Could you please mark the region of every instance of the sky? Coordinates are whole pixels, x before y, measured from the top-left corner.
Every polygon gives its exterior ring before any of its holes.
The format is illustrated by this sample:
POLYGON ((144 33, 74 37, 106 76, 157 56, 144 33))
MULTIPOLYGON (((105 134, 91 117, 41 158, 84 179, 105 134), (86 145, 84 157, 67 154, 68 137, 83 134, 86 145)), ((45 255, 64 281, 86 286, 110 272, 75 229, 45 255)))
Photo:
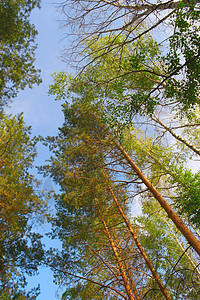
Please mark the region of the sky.
POLYGON ((61 124, 63 119, 60 107, 61 103, 59 102, 55 102, 52 97, 48 96, 48 86, 51 82, 52 84, 51 75, 54 71, 60 71, 67 67, 61 61, 59 57, 59 53, 62 48, 62 34, 60 29, 59 31, 58 13, 56 10, 55 5, 51 4, 50 0, 43 0, 41 10, 35 9, 32 13, 32 23, 34 23, 38 31, 38 35, 36 39, 38 46, 36 53, 36 61, 35 65, 42 71, 42 76, 43 82, 38 86, 36 86, 32 89, 27 88, 19 93, 18 97, 13 102, 11 110, 14 113, 24 112, 24 118, 26 122, 32 125, 33 134, 40 132, 41 135, 53 134, 57 132, 57 127, 61 124))
MULTIPOLYGON (((36 41, 38 45, 38 48, 36 52, 36 61, 35 65, 42 71, 41 73, 43 81, 40 86, 36 86, 32 89, 27 88, 19 93, 18 97, 14 100, 11 106, 8 110, 9 113, 16 114, 23 112, 25 121, 28 126, 31 125, 33 135, 40 135, 44 136, 51 135, 55 135, 58 131, 58 127, 62 125, 63 121, 63 115, 61 109, 61 102, 54 101, 53 97, 48 96, 48 86, 52 83, 51 74, 55 71, 67 70, 66 66, 59 57, 60 52, 66 42, 63 38, 62 30, 59 29, 59 14, 55 6, 51 0, 42 0, 41 9, 35 9, 32 13, 31 21, 36 27, 38 34, 36 41)), ((40 270, 40 275, 28 278, 28 283, 27 290, 40 284, 41 292, 37 299, 40 300, 50 300, 59 299, 58 297, 61 293, 57 286, 53 282, 53 275, 51 271, 43 267, 40 270)), ((37 165, 42 165, 49 156, 48 150, 40 144, 38 147, 38 156, 35 163, 37 165)), ((44 179, 40 177, 42 181, 41 188, 51 189, 51 187, 55 188, 50 179, 44 179)), ((44 233, 49 230, 49 226, 44 226, 38 230, 40 233, 44 233)), ((46 237, 44 241, 47 246, 54 246, 46 237)), ((34 174, 38 176, 35 169, 34 174)), ((56 240, 54 244, 59 245, 56 240)))

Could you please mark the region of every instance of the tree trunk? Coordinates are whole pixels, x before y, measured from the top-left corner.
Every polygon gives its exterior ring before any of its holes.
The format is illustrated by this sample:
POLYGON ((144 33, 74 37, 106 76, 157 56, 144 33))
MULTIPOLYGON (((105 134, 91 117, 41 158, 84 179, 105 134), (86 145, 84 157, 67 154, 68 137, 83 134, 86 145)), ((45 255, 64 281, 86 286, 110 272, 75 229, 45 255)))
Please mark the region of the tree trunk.
POLYGON ((166 125, 158 118, 156 114, 154 114, 154 117, 151 117, 152 119, 153 120, 159 124, 165 129, 176 139, 181 142, 188 147, 198 155, 200 155, 200 149, 199 149, 192 144, 187 141, 180 136, 178 135, 171 129, 166 125))
POLYGON ((101 220, 103 224, 105 231, 107 235, 112 248, 114 254, 119 267, 120 272, 123 280, 125 289, 128 296, 129 300, 135 300, 134 296, 133 295, 128 281, 127 276, 122 263, 116 247, 111 235, 108 227, 100 211, 99 209, 99 211, 101 220))
POLYGON ((138 293, 134 282, 129 269, 126 263, 125 264, 126 269, 131 285, 132 289, 134 293, 136 300, 140 300, 141 299, 138 293))
POLYGON ((199 279, 200 281, 200 272, 197 266, 198 266, 198 264, 192 256, 187 252, 186 253, 184 248, 181 242, 174 232, 169 222, 163 218, 163 222, 165 222, 170 230, 170 235, 172 235, 172 239, 173 237, 176 241, 178 245, 181 250, 181 251, 185 252, 185 257, 186 256, 188 261, 192 268, 194 268, 194 271, 196 275, 199 279))
MULTIPOLYGON (((116 197, 112 189, 107 182, 108 188, 117 207, 126 224, 128 229, 136 244, 142 256, 145 260, 154 278, 158 284, 161 291, 165 297, 166 299, 171 300, 173 300, 172 299, 164 285, 159 277, 158 273, 156 271, 153 266, 153 265, 147 255, 139 241, 135 232, 129 222, 116 197)), ((105 173, 103 173, 105 179, 107 180, 105 173)))
POLYGON ((199 255, 200 257, 200 242, 189 229, 181 219, 174 211, 170 205, 168 203, 162 196, 158 191, 152 184, 145 176, 140 169, 133 161, 126 151, 122 148, 116 140, 112 138, 115 145, 127 162, 146 186, 160 204, 164 209, 177 228, 180 230, 186 239, 193 248, 199 255))

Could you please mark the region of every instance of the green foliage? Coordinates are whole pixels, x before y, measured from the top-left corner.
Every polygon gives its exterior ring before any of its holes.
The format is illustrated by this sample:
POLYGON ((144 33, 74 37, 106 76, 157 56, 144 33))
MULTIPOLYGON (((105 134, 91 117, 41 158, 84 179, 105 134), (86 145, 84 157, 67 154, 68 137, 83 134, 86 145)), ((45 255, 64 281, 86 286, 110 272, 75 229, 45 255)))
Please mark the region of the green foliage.
POLYGON ((87 39, 83 46, 88 62, 81 73, 76 79, 73 84, 77 87, 81 81, 85 83, 82 86, 88 86, 83 92, 93 93, 104 102, 104 106, 108 111, 112 119, 121 119, 122 122, 129 123, 136 114, 152 114, 159 105, 169 105, 173 102, 172 110, 176 109, 179 115, 184 116, 190 116, 193 109, 199 105, 199 89, 200 67, 199 50, 200 46, 199 33, 199 11, 195 3, 189 3, 181 2, 171 18, 171 24, 175 30, 169 38, 169 52, 161 56, 161 49, 153 37, 148 34, 143 35, 139 38, 130 43, 127 35, 129 31, 136 36, 144 31, 145 25, 140 25, 139 29, 133 31, 132 27, 127 27, 125 32, 120 34, 111 33, 102 37, 93 35, 93 40, 87 39))
MULTIPOLYGON (((178 232, 173 224, 167 216, 163 209, 162 210, 153 198, 147 193, 145 193, 142 198, 142 215, 136 218, 136 222, 140 224, 144 229, 143 233, 139 237, 148 254, 152 261, 156 261, 155 265, 157 270, 160 274, 166 285, 173 295, 173 299, 196 299, 199 292, 199 275, 195 274, 195 269, 198 263, 194 258, 189 249, 186 254, 181 257, 182 254, 187 245, 178 232)), ((150 278, 149 285, 152 285, 150 278)))
POLYGON ((117 110, 120 115, 122 105, 127 112, 126 115, 138 113, 142 114, 145 109, 148 113, 152 113, 155 106, 158 103, 159 99, 150 97, 148 102, 148 95, 154 88, 156 83, 161 81, 163 75, 161 69, 163 68, 159 62, 160 52, 156 42, 155 42, 150 34, 133 43, 124 46, 122 52, 118 51, 117 44, 125 42, 126 37, 122 35, 121 36, 105 37, 96 43, 92 44, 91 49, 87 49, 93 58, 96 49, 104 49, 105 45, 109 45, 110 39, 114 39, 114 44, 112 44, 111 49, 108 46, 108 53, 104 53, 103 58, 99 52, 99 57, 94 60, 94 63, 89 65, 85 71, 82 77, 92 84, 92 90, 96 88, 98 97, 104 97, 104 106, 111 112, 112 107, 110 105, 111 102, 115 108, 115 112, 113 110, 113 117, 117 110))
POLYGON ((68 98, 69 94, 68 89, 68 83, 72 78, 73 77, 63 71, 62 71, 58 73, 54 72, 52 75, 53 80, 53 84, 49 86, 49 93, 50 95, 54 95, 56 97, 55 100, 60 100, 68 98))
POLYGON ((36 154, 36 139, 31 137, 31 133, 30 128, 25 126, 22 115, 15 117, 7 116, 2 110, 2 106, 7 103, 16 96, 19 90, 29 86, 31 89, 34 83, 39 84, 41 81, 38 70, 34 67, 36 45, 35 40, 37 32, 34 25, 30 24, 30 15, 32 10, 37 7, 39 8, 40 0, 2 0, 0 3, 0 106, 1 108, 0 117, 0 214, 0 289, 1 299, 35 299, 39 292, 39 289, 33 289, 32 293, 25 293, 26 280, 25 274, 32 275, 36 272, 44 257, 44 251, 40 235, 33 232, 33 224, 37 221, 41 221, 45 218, 46 210, 39 188, 39 183, 30 173, 36 154))
POLYGON ((0 129, 0 204, 1 209, 0 216, 0 289, 1 293, 7 291, 10 296, 6 298, 11 300, 13 295, 24 294, 24 289, 26 282, 24 275, 25 273, 32 275, 36 272, 38 267, 42 262, 44 255, 43 246, 41 242, 41 236, 33 231, 32 227, 36 220, 41 222, 44 218, 46 209, 43 201, 42 196, 38 190, 39 184, 30 173, 31 168, 36 154, 36 139, 30 137, 30 128, 25 126, 22 115, 15 117, 10 117, 1 112, 0 129))
MULTIPOLYGON (((55 96, 56 100, 71 98, 75 98, 80 96, 85 103, 91 103, 95 106, 98 103, 104 107, 101 117, 110 127, 115 128, 119 127, 119 121, 123 124, 131 123, 135 114, 152 114, 155 106, 159 103, 160 99, 155 97, 148 96, 149 92, 152 90, 163 75, 160 70, 161 66, 159 62, 159 50, 157 45, 153 40, 150 35, 131 45, 125 46, 121 54, 116 50, 109 52, 102 58, 100 52, 99 57, 94 63, 89 65, 79 76, 75 77, 64 72, 56 73, 53 74, 53 83, 49 89, 49 93, 55 96)), ((86 50, 91 53, 100 47, 104 49, 105 45, 109 42, 109 37, 104 36, 97 44, 94 43, 86 50)), ((119 35, 115 40, 116 46, 119 41, 122 42, 125 37, 119 35)))
POLYGON ((34 288, 29 292, 27 293, 20 291, 19 293, 17 285, 13 288, 6 288, 2 291, 1 292, 0 299, 3 300, 8 300, 12 299, 21 300, 35 300, 39 294, 40 293, 39 288, 40 287, 34 288))
POLYGON ((176 190, 177 196, 174 200, 176 206, 181 214, 185 215, 190 221, 192 223, 198 228, 200 228, 200 201, 199 197, 200 189, 200 172, 195 173, 195 174, 190 170, 188 170, 182 166, 180 167, 175 169, 176 176, 173 180, 171 178, 172 184, 177 183, 178 183, 178 186, 176 190))
POLYGON ((160 50, 157 44, 152 37, 148 35, 130 44, 126 44, 124 35, 116 36, 105 36, 92 43, 88 40, 85 46, 86 50, 86 54, 90 57, 91 61, 76 78, 63 72, 53 75, 54 84, 50 86, 50 93, 56 95, 56 99, 62 99, 79 95, 90 102, 95 103, 99 101, 103 104, 105 121, 113 128, 123 124, 130 124, 133 120, 134 116, 138 114, 144 116, 153 114, 156 108, 160 105, 170 105, 171 101, 176 103, 171 106, 173 112, 175 108, 181 114, 191 115, 191 111, 199 101, 198 97, 199 89, 199 72, 197 51, 198 47, 198 33, 197 15, 192 13, 188 7, 188 14, 185 9, 179 11, 180 16, 175 19, 176 32, 170 37, 170 52, 163 58, 161 58, 160 50), (188 19, 188 26, 185 25, 185 31, 179 25, 179 19, 183 19, 186 14, 188 19), (117 45, 124 42, 123 51, 118 51, 117 45), (113 45, 109 44, 111 39, 113 45))
POLYGON ((2 0, 0 3, 0 72, 0 104, 1 106, 9 100, 16 96, 19 89, 23 89, 27 86, 31 87, 35 83, 39 84, 41 80, 39 76, 39 72, 34 66, 36 45, 34 41, 37 33, 34 26, 30 22, 30 13, 35 7, 39 7, 40 0, 2 0))
POLYGON ((199 105, 199 98, 200 84, 199 80, 200 76, 200 51, 199 20, 200 14, 198 9, 192 3, 184 7, 186 5, 184 1, 179 9, 175 14, 175 17, 173 21, 173 25, 175 29, 174 34, 170 38, 170 50, 165 59, 169 74, 173 75, 167 83, 166 92, 167 97, 174 98, 181 104, 180 106, 182 114, 190 114, 190 109, 194 108, 196 104, 199 105))

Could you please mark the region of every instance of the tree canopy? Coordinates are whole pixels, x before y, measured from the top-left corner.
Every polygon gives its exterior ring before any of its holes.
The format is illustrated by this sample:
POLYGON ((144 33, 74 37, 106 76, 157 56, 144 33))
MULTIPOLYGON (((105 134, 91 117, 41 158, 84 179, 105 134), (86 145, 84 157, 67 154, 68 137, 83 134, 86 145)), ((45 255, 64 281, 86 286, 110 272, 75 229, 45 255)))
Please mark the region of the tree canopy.
POLYGON ((0 215, 0 266, 1 270, 0 281, 0 291, 2 295, 5 295, 3 299, 11 299, 20 295, 24 295, 24 288, 26 284, 25 274, 34 274, 39 266, 42 262, 44 255, 44 251, 40 234, 35 233, 33 229, 33 225, 45 219, 46 212, 45 203, 42 198, 42 194, 39 190, 39 183, 30 172, 36 153, 36 139, 30 137, 30 128, 24 125, 23 116, 14 117, 10 117, 1 112, 0 129, 0 176, 1 180, 0 191, 0 204, 1 208, 0 215))
POLYGON ((199 72, 200 68, 199 51, 199 1, 147 1, 63 0, 60 6, 64 19, 62 23, 67 29, 69 37, 73 37, 71 45, 62 55, 63 60, 71 62, 77 69, 73 75, 63 71, 53 74, 53 82, 49 89, 49 94, 54 95, 56 100, 63 100, 64 122, 55 136, 41 137, 32 137, 30 128, 24 123, 23 115, 9 116, 3 110, 3 106, 16 96, 19 90, 40 83, 39 71, 34 67, 36 46, 35 41, 37 31, 30 21, 30 15, 33 9, 40 6, 40 0, 2 0, 0 7, 0 187, 0 299, 35 299, 40 291, 38 287, 27 293, 25 276, 37 274, 39 266, 44 265, 53 270, 56 283, 63 288, 62 299, 109 299, 138 300, 142 299, 197 300, 200 292, 200 273, 199 264, 200 248, 199 193, 200 173, 190 169, 190 162, 200 158, 199 131, 199 72), (46 176, 50 176, 61 189, 54 194, 55 211, 48 213, 45 201, 46 196, 40 191, 39 183, 31 172, 37 152, 37 143, 40 139, 51 152, 51 158, 38 170, 46 176), (50 225, 48 236, 61 242, 62 246, 60 250, 55 247, 46 251, 42 242, 42 237, 34 227, 47 219, 50 225), (140 204, 141 212, 135 211, 136 202, 140 204))
POLYGON ((0 4, 0 98, 1 100, 0 105, 3 105, 16 96, 19 90, 23 89, 27 86, 32 87, 35 83, 39 84, 41 81, 38 70, 34 67, 36 45, 35 40, 37 32, 34 25, 30 24, 30 16, 31 12, 34 8, 39 7, 40 0, 2 0, 0 4))
MULTIPOLYGON (((138 104, 147 106, 147 111, 152 112, 160 101, 167 103, 172 102, 177 103, 182 114, 189 114, 196 104, 199 105, 199 28, 198 20, 199 18, 199 5, 198 1, 179 1, 157 2, 159 3, 141 1, 133 2, 127 1, 123 2, 103 1, 72 1, 62 1, 61 8, 65 18, 63 21, 63 26, 71 26, 72 30, 69 35, 74 37, 71 43, 71 48, 72 58, 69 54, 69 46, 63 54, 63 59, 75 61, 75 67, 80 61, 80 69, 83 71, 89 64, 94 68, 99 66, 99 61, 102 65, 105 60, 115 56, 116 60, 116 73, 112 74, 112 82, 117 82, 122 81, 122 89, 126 84, 126 77, 122 80, 123 74, 138 73, 143 72, 144 77, 152 80, 151 76, 158 76, 153 80, 150 90, 146 79, 145 85, 146 87, 146 93, 132 94, 133 102, 138 104), (152 45, 147 46, 143 41, 148 39, 151 33, 155 40, 152 45), (154 53, 154 62, 145 62, 145 59, 149 58, 149 53, 154 53), (127 49, 131 49, 129 56, 127 59, 127 49), (159 48, 165 50, 161 52, 157 52, 159 48), (125 57, 125 69, 123 60, 125 57), (165 29, 167 25, 170 29, 165 29), (132 69, 127 70, 127 66, 132 69), (155 61, 155 53, 157 57, 155 61)), ((103 79, 103 85, 110 81, 109 75, 103 79)), ((99 79, 98 84, 102 82, 99 79)))

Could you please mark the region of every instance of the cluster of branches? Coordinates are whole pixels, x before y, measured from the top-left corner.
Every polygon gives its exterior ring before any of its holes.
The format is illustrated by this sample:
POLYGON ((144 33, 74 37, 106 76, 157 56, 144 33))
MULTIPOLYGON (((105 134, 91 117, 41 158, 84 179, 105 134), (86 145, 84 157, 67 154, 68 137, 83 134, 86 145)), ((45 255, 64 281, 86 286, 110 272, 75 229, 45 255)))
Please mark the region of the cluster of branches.
POLYGON ((64 16, 63 27, 67 27, 68 32, 71 25, 71 30, 69 35, 72 35, 71 50, 72 56, 70 56, 70 46, 63 53, 63 59, 73 63, 78 67, 78 60, 82 71, 89 66, 96 67, 108 56, 116 60, 117 72, 110 77, 103 78, 104 83, 114 79, 118 80, 125 76, 120 72, 124 67, 120 59, 127 58, 127 48, 135 49, 135 52, 131 51, 128 59, 132 68, 125 69, 126 73, 134 75, 143 71, 143 76, 157 75, 150 89, 143 97, 136 97, 136 100, 142 104, 151 103, 150 107, 146 106, 149 113, 162 98, 169 99, 173 98, 173 102, 178 102, 183 112, 195 106, 195 104, 199 104, 199 48, 200 44, 199 37, 199 5, 198 1, 171 1, 154 3, 143 1, 125 1, 121 2, 113 1, 63 1, 60 6, 64 16), (147 48, 142 41, 148 38, 149 34, 154 34, 154 39, 158 41, 151 44, 150 49, 156 49, 156 45, 161 45, 165 48, 169 48, 169 52, 161 55, 157 50, 156 57, 156 61, 160 63, 159 69, 155 64, 146 66, 140 56, 148 56, 148 52, 147 48), (137 66, 138 60, 134 59, 139 55, 142 67, 137 66), (160 35, 162 31, 164 42, 160 35), (138 44, 140 44, 140 50, 138 50, 138 44), (73 56, 77 54, 77 58, 73 56))
MULTIPOLYGON (((151 198, 151 192, 158 202, 160 193, 152 185, 154 181, 172 202, 175 192, 171 185, 167 186, 167 179, 163 185, 163 177, 166 177, 166 169, 167 159, 159 164, 155 160, 152 154, 155 151, 164 151, 158 146, 149 153, 147 146, 144 158, 144 147, 134 134, 133 136, 129 130, 129 145, 135 144, 133 155, 129 156, 119 143, 115 140, 101 121, 102 106, 98 104, 95 108, 78 97, 71 106, 64 105, 65 122, 57 137, 46 139, 54 153, 50 165, 44 167, 46 174, 50 174, 61 187, 61 194, 56 196, 57 216, 53 222, 54 230, 53 236, 59 237, 63 243, 63 251, 56 254, 51 252, 48 264, 54 271, 59 283, 69 286, 63 295, 63 299, 94 299, 111 299, 116 297, 120 299, 150 299, 163 296, 167 299, 193 298, 198 288, 199 274, 197 256, 191 249, 187 254, 187 236, 185 242, 176 231, 177 223, 169 220, 165 214, 151 198), (144 195, 147 200, 143 200, 144 215, 134 222, 131 219, 129 208, 134 196, 144 195), (148 179, 140 172, 139 165, 144 168, 150 180, 148 186, 148 179), (137 160, 137 165, 132 161, 133 156, 137 160), (140 239, 144 242, 145 248, 141 244, 140 239), (185 288, 183 294, 182 283, 185 288), (142 183, 146 184, 146 188, 143 187, 142 183), (133 144, 130 135, 134 140, 133 144)), ((194 232, 190 231, 189 236, 194 236, 194 232)), ((173 219, 170 208, 169 217, 173 219)), ((168 171, 169 175, 173 174, 168 171)))

